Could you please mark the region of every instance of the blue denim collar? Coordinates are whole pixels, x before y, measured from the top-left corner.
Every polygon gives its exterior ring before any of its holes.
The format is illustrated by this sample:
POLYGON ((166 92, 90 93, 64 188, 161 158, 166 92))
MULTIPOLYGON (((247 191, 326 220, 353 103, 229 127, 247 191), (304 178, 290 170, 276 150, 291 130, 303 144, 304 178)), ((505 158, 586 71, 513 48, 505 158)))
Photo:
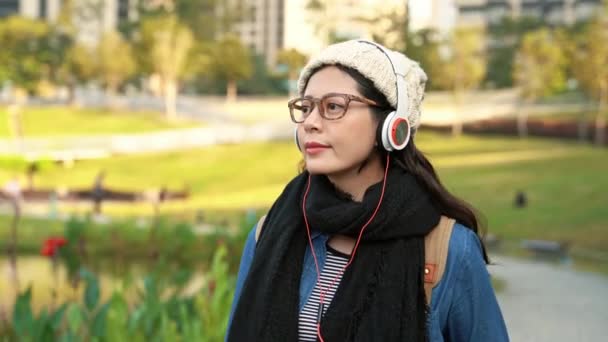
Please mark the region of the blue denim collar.
POLYGON ((311 239, 314 239, 322 234, 320 231, 313 230, 312 232, 311 230, 311 239))

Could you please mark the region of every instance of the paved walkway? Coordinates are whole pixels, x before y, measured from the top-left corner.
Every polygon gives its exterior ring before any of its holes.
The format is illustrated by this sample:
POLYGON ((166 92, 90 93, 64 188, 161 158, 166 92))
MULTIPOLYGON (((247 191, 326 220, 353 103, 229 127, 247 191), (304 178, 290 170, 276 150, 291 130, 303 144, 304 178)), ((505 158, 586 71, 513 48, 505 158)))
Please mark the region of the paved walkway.
POLYGON ((556 266, 545 263, 495 256, 492 261, 498 265, 490 266, 489 270, 494 275, 507 281, 506 289, 497 295, 509 330, 511 340, 517 342, 559 342, 608 341, 608 277, 600 275, 576 271, 563 266, 556 266))

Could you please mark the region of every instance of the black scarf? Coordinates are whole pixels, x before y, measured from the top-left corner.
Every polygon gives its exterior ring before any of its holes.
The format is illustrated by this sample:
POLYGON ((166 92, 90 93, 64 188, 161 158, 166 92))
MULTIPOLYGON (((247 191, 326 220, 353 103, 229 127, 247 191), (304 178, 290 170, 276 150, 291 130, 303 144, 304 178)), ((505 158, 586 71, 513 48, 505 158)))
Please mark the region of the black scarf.
MULTIPOLYGON (((439 223, 440 213, 432 203, 428 194, 412 175, 397 167, 390 167, 384 198, 376 217, 365 230, 359 247, 352 263, 346 270, 331 303, 321 321, 321 332, 326 342, 358 341, 427 341, 427 310, 424 291, 424 236, 439 223)), ((298 308, 303 259, 308 240, 302 212, 302 201, 309 174, 305 171, 291 181, 269 211, 257 244, 254 258, 235 310, 228 340, 234 342, 256 341, 273 342, 298 340, 298 308)), ((357 238, 361 228, 371 216, 377 205, 382 189, 382 181, 367 189, 362 202, 355 202, 338 193, 325 176, 312 176, 306 207, 306 213, 311 230, 317 230, 327 234, 342 234, 357 238)))

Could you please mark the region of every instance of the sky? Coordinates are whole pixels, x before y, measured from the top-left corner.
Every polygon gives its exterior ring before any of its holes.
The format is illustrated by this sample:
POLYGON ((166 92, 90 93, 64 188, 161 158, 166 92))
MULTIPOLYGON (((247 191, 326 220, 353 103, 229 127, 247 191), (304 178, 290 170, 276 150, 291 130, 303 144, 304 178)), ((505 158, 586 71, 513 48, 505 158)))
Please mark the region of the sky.
POLYGON ((455 18, 454 0, 410 0, 411 20, 412 29, 417 29, 421 27, 427 26, 427 23, 432 20, 432 5, 435 1, 439 7, 437 12, 439 17, 434 19, 442 31, 447 30, 453 26, 455 18))

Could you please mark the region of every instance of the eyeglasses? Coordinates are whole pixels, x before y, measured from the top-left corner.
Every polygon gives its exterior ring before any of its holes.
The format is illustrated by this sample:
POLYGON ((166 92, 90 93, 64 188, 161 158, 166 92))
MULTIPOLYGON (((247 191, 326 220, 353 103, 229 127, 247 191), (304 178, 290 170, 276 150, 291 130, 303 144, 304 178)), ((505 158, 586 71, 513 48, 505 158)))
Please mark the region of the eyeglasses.
POLYGON ((352 101, 360 102, 371 106, 380 107, 377 103, 371 100, 348 94, 330 93, 319 99, 317 99, 310 97, 305 97, 293 99, 288 102, 291 118, 294 123, 301 123, 305 121, 307 117, 311 114, 315 107, 318 106, 320 116, 327 120, 336 120, 342 118, 347 111, 350 103, 352 101))

